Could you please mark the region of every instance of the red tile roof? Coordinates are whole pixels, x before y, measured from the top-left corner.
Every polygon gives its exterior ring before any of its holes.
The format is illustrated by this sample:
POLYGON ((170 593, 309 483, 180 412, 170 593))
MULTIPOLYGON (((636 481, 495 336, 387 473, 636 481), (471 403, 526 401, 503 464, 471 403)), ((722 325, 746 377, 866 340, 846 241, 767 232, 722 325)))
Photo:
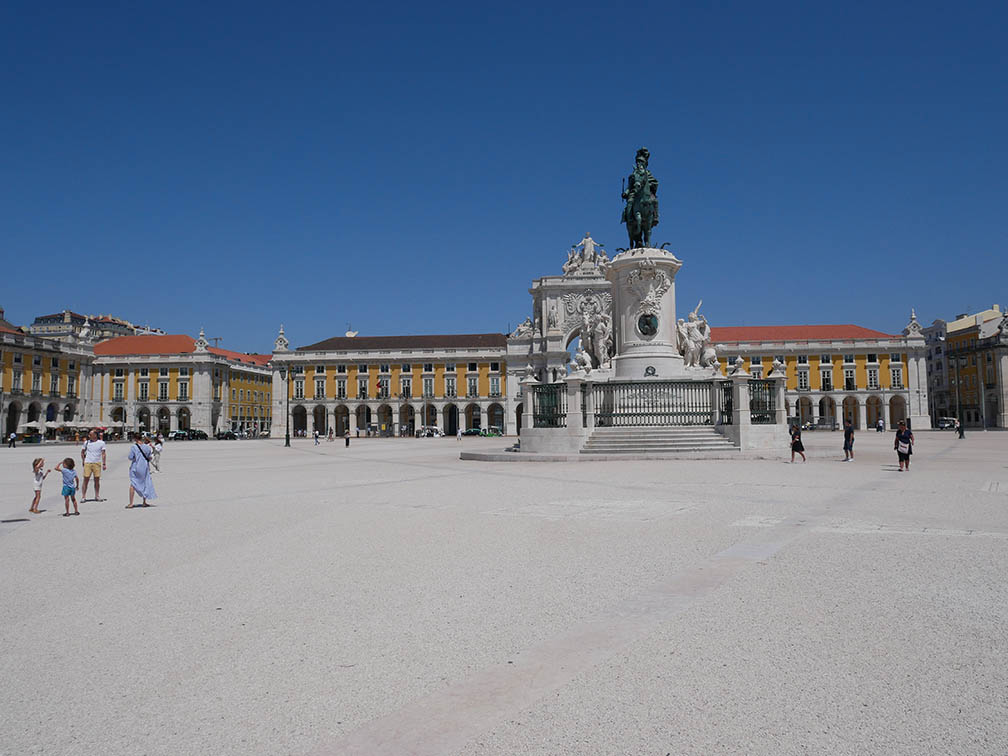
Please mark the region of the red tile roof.
MULTIPOLYGON (((152 355, 184 354, 195 352, 195 339, 185 334, 163 335, 143 334, 118 337, 99 342, 94 346, 94 353, 98 356, 152 355)), ((207 351, 230 360, 243 362, 249 364, 263 366, 271 359, 271 355, 248 354, 211 347, 207 351)))
POLYGON ((14 325, 2 318, 0 318, 0 332, 12 333, 17 334, 23 334, 23 332, 14 325))
POLYGON ((298 347, 296 351, 341 351, 413 349, 463 348, 506 348, 507 340, 506 334, 498 333, 478 334, 416 335, 388 336, 340 337, 334 337, 312 345, 298 347))
POLYGON ((794 325, 772 326, 740 326, 712 327, 712 342, 722 344, 736 342, 803 341, 878 339, 901 338, 898 336, 851 324, 842 325, 794 325))

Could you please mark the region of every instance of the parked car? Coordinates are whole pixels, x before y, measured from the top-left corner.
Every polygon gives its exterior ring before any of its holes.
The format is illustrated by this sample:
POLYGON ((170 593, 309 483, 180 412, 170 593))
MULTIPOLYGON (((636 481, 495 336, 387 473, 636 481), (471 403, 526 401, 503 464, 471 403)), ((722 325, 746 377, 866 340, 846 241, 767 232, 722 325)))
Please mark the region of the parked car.
POLYGON ((444 435, 438 426, 422 426, 415 435, 419 438, 423 438, 440 437, 444 435))
POLYGON ((954 429, 956 424, 956 419, 951 417, 939 417, 937 420, 937 429, 954 429))
POLYGON ((188 429, 187 433, 190 440, 206 440, 209 438, 207 433, 205 431, 198 429, 188 429))
POLYGON ((477 428, 471 428, 466 430, 461 434, 464 436, 481 436, 481 429, 477 428))
POLYGON ((224 430, 217 433, 215 437, 219 440, 237 440, 237 436, 234 431, 228 430, 224 430))
POLYGON ((186 430, 180 430, 171 431, 168 436, 168 440, 188 440, 189 436, 186 430))
POLYGON ((499 437, 503 435, 501 427, 495 426, 490 426, 481 433, 481 435, 489 437, 499 437))

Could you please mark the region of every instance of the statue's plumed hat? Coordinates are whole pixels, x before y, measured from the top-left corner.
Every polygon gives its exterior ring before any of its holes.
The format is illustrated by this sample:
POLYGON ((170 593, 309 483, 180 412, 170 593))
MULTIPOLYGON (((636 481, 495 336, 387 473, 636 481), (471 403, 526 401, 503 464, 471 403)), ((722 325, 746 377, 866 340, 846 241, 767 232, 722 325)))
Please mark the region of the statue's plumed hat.
POLYGON ((644 157, 646 161, 649 161, 650 155, 649 151, 646 147, 642 147, 636 152, 636 157, 644 157))

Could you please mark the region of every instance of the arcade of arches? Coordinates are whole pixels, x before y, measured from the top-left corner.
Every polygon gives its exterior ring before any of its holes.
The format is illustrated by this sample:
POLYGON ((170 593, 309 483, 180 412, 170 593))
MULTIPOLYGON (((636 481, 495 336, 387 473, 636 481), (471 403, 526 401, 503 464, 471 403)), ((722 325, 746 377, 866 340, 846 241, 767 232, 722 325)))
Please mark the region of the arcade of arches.
POLYGON ((296 436, 312 434, 316 430, 325 435, 332 429, 337 436, 346 432, 376 435, 415 435, 421 426, 436 427, 447 435, 453 435, 462 430, 496 427, 507 433, 505 409, 500 402, 480 403, 448 403, 402 404, 397 408, 394 403, 371 402, 353 407, 347 404, 297 404, 290 407, 291 432, 296 436))
POLYGON ((843 397, 821 396, 800 396, 793 405, 789 395, 786 408, 789 417, 795 417, 800 424, 809 423, 831 425, 834 421, 839 425, 846 419, 850 419, 854 427, 863 430, 875 427, 881 418, 886 427, 894 428, 901 420, 907 420, 907 408, 905 398, 900 394, 891 395, 886 402, 881 395, 848 395, 843 397), (841 402, 839 414, 837 403, 838 398, 841 402))

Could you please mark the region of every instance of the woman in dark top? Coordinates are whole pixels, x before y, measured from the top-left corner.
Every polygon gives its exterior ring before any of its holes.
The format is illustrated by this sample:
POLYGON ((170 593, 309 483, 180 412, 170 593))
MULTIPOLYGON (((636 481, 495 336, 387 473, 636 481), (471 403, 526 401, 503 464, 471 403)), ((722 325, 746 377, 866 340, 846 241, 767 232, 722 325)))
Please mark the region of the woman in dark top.
POLYGON ((846 419, 844 422, 844 445, 843 447, 845 455, 844 461, 853 461, 854 457, 853 445, 854 443, 854 430, 850 419, 846 419))
POLYGON ((801 440, 801 433, 798 425, 796 424, 791 426, 791 449, 792 453, 791 458, 791 463, 793 463, 795 459, 795 452, 801 455, 803 462, 807 461, 804 451, 804 447, 801 440))
POLYGON ((894 444, 894 449, 898 452, 899 466, 899 471, 909 471, 910 463, 910 457, 912 454, 912 447, 914 440, 913 434, 906 426, 905 421, 899 421, 894 444))

